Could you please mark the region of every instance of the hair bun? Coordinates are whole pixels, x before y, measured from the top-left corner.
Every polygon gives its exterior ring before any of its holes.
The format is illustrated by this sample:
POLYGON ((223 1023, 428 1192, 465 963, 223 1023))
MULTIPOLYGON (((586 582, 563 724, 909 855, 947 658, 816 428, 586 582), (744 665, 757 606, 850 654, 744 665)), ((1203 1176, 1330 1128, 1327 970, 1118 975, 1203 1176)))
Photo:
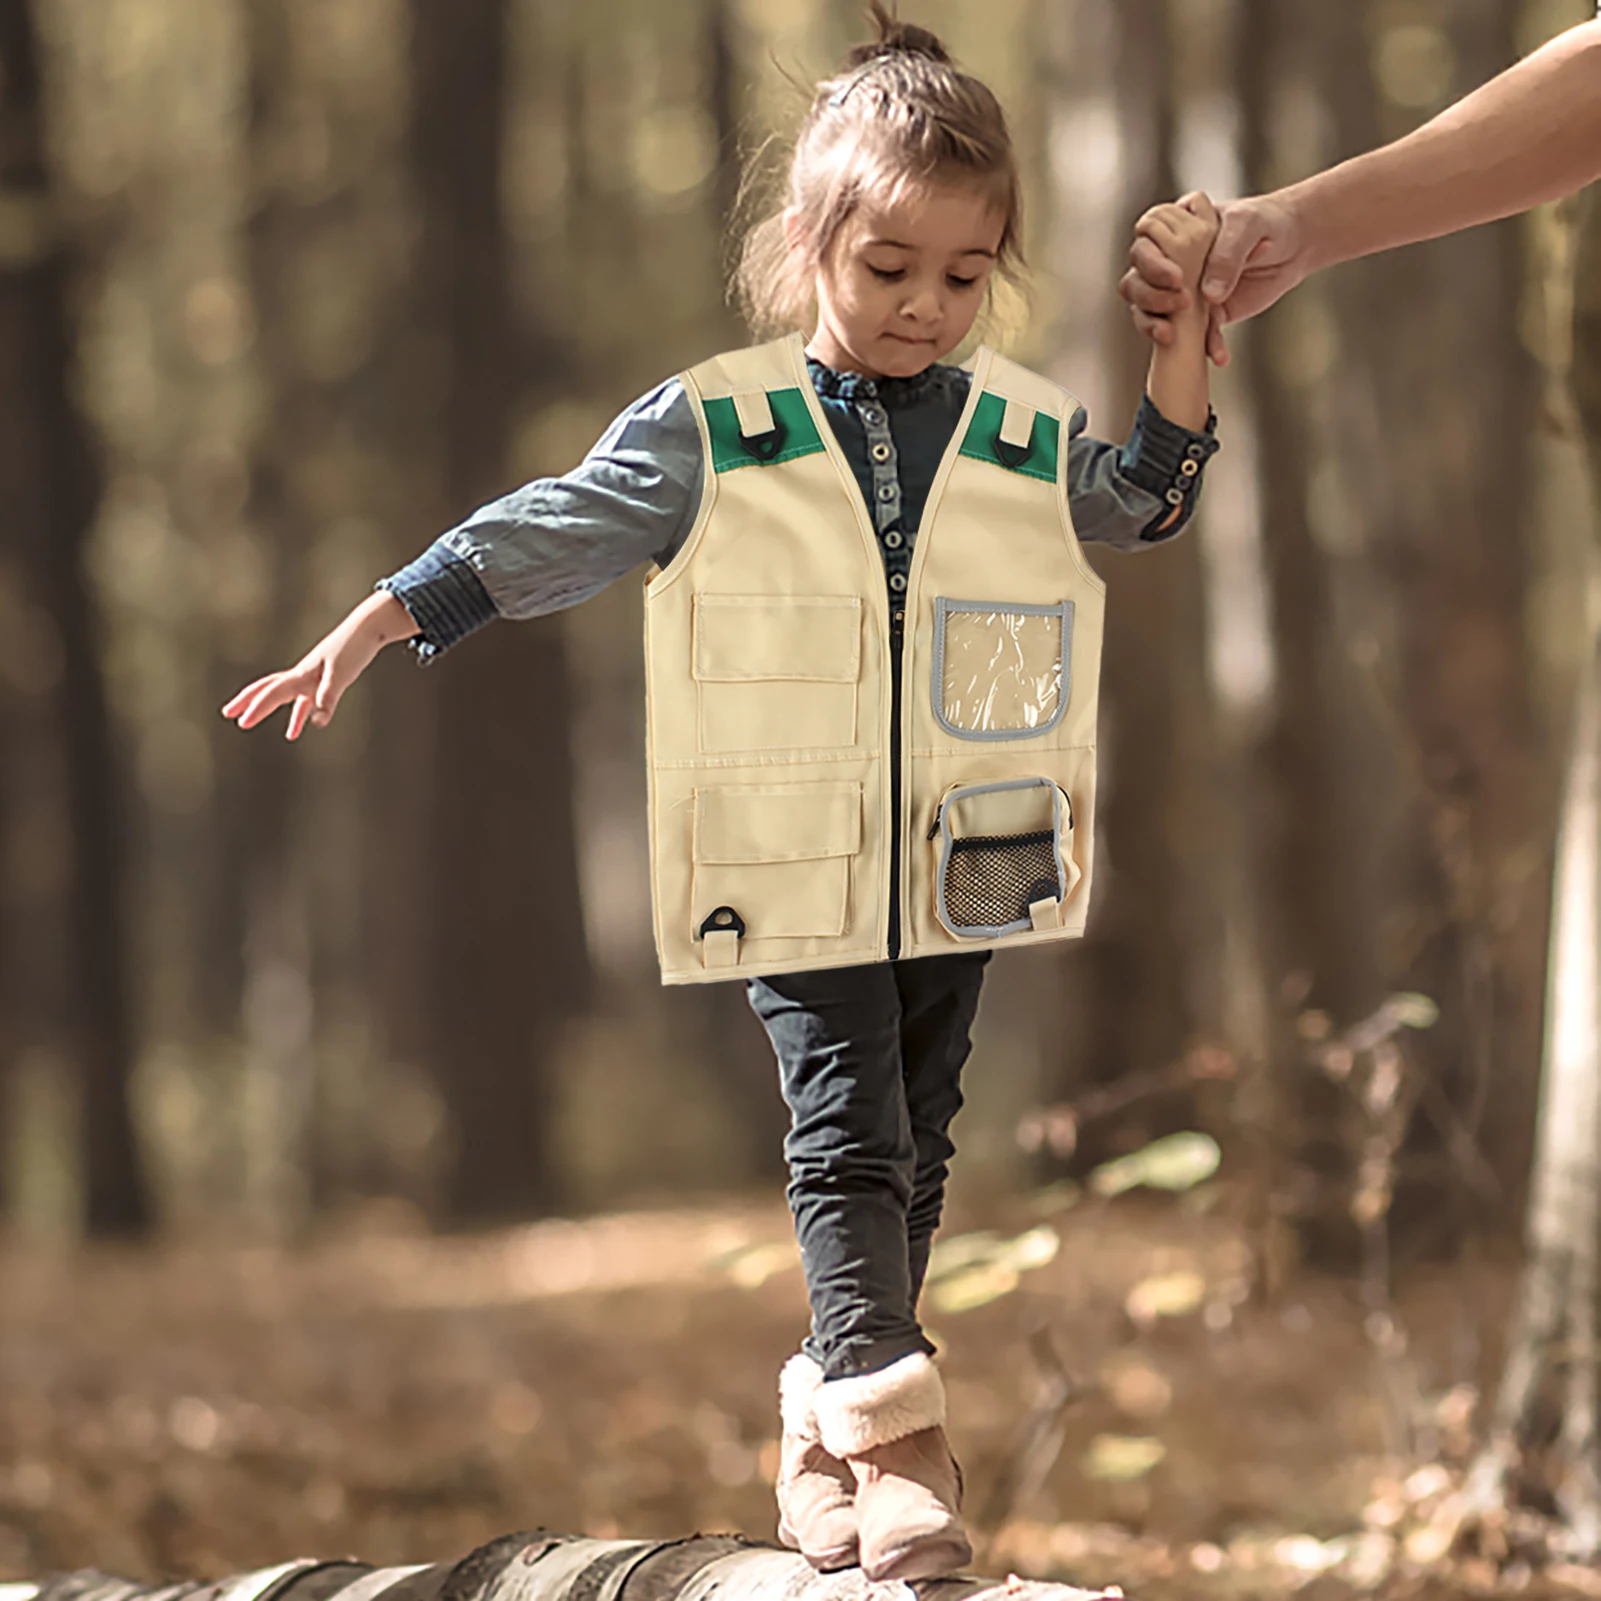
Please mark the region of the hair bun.
POLYGON ((923 55, 942 63, 950 63, 951 58, 943 43, 932 31, 894 17, 886 9, 881 0, 871 0, 870 15, 879 31, 879 39, 873 43, 855 47, 845 60, 847 69, 863 66, 876 59, 897 54, 923 55))

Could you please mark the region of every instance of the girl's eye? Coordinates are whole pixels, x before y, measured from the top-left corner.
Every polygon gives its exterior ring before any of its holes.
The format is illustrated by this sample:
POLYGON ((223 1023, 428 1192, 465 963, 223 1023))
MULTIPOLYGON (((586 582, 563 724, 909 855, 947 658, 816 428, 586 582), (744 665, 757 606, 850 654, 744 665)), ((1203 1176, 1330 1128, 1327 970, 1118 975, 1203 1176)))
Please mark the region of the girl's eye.
POLYGON ((869 264, 869 270, 878 280, 887 282, 899 280, 904 277, 905 273, 904 269, 883 269, 869 264))
POLYGON ((952 275, 948 275, 947 281, 952 288, 963 289, 973 286, 976 282, 976 278, 970 277, 965 278, 952 275))

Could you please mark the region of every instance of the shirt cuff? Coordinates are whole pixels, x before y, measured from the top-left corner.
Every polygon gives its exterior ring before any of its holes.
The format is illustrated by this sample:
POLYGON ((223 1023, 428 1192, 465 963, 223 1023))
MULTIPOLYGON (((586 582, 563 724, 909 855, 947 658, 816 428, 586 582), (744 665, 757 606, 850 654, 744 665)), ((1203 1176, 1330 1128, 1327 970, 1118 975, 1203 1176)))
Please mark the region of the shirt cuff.
POLYGON ((422 663, 426 663, 499 615, 496 607, 471 565, 436 542, 415 560, 374 586, 399 598, 420 630, 409 643, 422 663))
POLYGON ((1189 520, 1207 461, 1220 447, 1216 435, 1217 417, 1210 411, 1204 431, 1197 432, 1172 422, 1144 395, 1119 463, 1123 477, 1163 501, 1162 508, 1138 536, 1143 542, 1156 542, 1176 535, 1189 520), (1169 525, 1161 526, 1177 507, 1178 515, 1169 525))

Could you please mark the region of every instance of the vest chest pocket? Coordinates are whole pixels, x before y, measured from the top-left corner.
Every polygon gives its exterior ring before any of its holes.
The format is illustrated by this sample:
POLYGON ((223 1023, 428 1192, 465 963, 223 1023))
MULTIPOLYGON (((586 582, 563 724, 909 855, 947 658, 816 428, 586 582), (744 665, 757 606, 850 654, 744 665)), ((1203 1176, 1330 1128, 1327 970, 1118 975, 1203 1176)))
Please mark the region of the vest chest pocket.
POLYGON ((692 931, 698 933, 707 917, 724 907, 738 914, 748 938, 832 937, 844 934, 849 924, 850 863, 861 849, 862 789, 860 782, 834 782, 706 787, 696 791, 693 839, 692 931))
POLYGON ((861 663, 861 600, 853 596, 695 595, 691 668, 697 689, 699 750, 709 753, 755 750, 848 748, 856 744, 857 688, 861 663))
POLYGON ((992 939, 1015 933, 1058 926, 1061 910, 1082 875, 1072 856, 1073 814, 1069 796, 1048 778, 1027 778, 999 783, 957 786, 943 797, 930 835, 936 850, 935 883, 938 921, 957 938, 992 939))
POLYGON ((968 601, 936 598, 932 693, 933 714, 946 733, 967 740, 1008 740, 1038 736, 1055 728, 1068 709, 1073 605, 1072 601, 1044 605, 991 601, 968 601))

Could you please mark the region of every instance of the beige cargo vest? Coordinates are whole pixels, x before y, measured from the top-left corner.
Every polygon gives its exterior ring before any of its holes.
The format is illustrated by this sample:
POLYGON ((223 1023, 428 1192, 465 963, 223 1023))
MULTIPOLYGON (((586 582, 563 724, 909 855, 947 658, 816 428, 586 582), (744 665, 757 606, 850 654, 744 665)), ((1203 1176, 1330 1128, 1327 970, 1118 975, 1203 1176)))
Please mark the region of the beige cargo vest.
POLYGON ((1086 563, 1071 525, 1064 485, 1071 397, 1052 383, 981 347, 968 401, 931 486, 904 595, 891 597, 870 512, 809 380, 799 336, 707 360, 681 376, 704 436, 706 467, 700 514, 677 556, 646 584, 647 725, 655 935, 665 983, 702 982, 1047 941, 1082 935, 1087 910, 1094 810, 1096 708, 1105 588, 1086 563), (899 652, 902 690, 898 727, 892 709, 891 652, 899 652))

